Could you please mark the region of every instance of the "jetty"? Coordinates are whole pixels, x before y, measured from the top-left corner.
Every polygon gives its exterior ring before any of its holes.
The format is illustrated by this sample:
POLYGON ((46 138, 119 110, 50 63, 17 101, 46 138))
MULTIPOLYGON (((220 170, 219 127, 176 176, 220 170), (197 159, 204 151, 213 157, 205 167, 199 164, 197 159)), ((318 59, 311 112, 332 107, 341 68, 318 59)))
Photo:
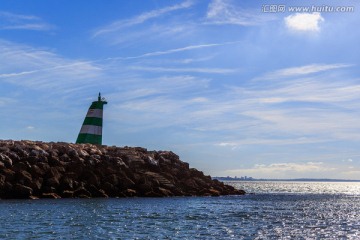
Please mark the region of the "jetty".
POLYGON ((91 144, 57 143, 53 142, 0 140, 0 199, 7 199, 15 198, 26 199, 49 198, 83 198, 106 197, 160 197, 183 196, 206 196, 239 195, 245 194, 245 192, 213 179, 202 172, 190 167, 188 163, 181 161, 177 155, 171 151, 152 151, 139 147, 127 147, 107 146, 91 144))

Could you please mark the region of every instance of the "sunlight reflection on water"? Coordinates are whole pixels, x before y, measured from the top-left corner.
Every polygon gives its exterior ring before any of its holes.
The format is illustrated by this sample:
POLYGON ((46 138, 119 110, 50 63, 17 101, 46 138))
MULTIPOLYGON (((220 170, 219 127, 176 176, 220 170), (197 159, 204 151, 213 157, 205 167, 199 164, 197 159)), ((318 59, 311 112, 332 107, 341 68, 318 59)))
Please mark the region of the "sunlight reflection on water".
POLYGON ((360 195, 360 182, 308 182, 286 181, 230 181, 226 183, 235 187, 239 189, 243 189, 248 193, 271 193, 275 194, 277 193, 300 194, 339 194, 356 195, 360 195))
POLYGON ((359 183, 325 183, 295 182, 231 182, 235 186, 256 193, 243 196, 205 197, 151 198, 93 199, 19 200, 0 200, 0 239, 182 239, 276 239, 360 239, 360 204, 359 183))

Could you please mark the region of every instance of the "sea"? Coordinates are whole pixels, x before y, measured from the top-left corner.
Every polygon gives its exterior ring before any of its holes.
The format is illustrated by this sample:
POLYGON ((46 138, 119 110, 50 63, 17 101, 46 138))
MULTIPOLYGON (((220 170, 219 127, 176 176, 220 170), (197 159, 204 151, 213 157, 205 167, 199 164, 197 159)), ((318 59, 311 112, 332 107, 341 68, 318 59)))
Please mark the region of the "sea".
POLYGON ((249 193, 243 196, 201 197, 141 198, 77 199, 5 200, 0 200, 0 239, 218 239, 360 239, 360 182, 274 182, 262 181, 240 182, 226 182, 249 193))

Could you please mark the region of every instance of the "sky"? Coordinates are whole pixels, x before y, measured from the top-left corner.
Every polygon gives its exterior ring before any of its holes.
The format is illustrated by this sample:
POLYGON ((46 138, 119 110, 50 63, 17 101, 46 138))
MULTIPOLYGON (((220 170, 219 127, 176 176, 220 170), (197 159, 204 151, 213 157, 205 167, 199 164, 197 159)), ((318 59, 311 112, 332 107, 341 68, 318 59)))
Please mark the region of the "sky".
POLYGON ((256 178, 321 178, 360 179, 360 31, 358 25, 360 21, 360 5, 359 1, 286 0, 169 0, 45 1, 0 0, 0 139, 29 140, 61 142, 75 142, 88 108, 100 91, 108 102, 104 111, 103 144, 113 146, 138 146, 153 150, 170 150, 179 155, 181 160, 211 176, 250 176, 256 178))

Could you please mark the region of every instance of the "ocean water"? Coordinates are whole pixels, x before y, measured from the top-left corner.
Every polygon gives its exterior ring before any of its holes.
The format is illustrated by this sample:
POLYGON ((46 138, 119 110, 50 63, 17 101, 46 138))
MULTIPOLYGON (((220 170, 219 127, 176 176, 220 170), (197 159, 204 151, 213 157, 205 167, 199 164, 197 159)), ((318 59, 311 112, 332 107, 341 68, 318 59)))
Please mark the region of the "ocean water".
POLYGON ((233 185, 252 193, 244 196, 153 198, 99 199, 17 200, 0 200, 0 239, 360 239, 360 183, 277 182, 229 182, 233 185))

